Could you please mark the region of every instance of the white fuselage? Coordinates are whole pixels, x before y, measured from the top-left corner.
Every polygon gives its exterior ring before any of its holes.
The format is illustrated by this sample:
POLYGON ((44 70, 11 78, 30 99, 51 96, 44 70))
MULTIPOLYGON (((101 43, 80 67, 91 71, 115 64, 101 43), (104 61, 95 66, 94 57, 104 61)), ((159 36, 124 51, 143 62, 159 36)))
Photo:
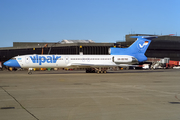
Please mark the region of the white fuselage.
POLYGON ((85 68, 95 66, 93 67, 98 67, 103 66, 101 67, 115 66, 119 66, 122 64, 134 64, 138 62, 133 56, 125 55, 21 55, 23 56, 18 56, 14 57, 22 68, 49 68, 47 67, 54 68, 66 68, 64 67, 75 68, 80 67, 85 68))

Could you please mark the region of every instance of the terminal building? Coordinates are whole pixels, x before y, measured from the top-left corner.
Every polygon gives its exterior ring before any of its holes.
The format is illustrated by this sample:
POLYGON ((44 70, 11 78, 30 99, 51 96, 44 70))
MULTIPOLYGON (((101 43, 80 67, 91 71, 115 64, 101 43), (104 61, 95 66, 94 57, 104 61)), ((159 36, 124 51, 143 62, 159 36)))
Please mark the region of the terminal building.
POLYGON ((63 40, 62 42, 52 43, 48 43, 30 42, 15 42, 13 43, 13 47, 4 48, 0 48, 0 61, 3 62, 7 61, 7 60, 12 58, 12 57, 20 55, 33 54, 42 54, 42 50, 43 52, 43 54, 63 54, 61 55, 68 54, 78 54, 82 53, 85 55, 89 54, 93 55, 97 54, 106 55, 108 54, 108 50, 109 48, 114 46, 114 43, 96 43, 91 40, 89 41, 91 42, 87 42, 87 40, 65 40, 65 41, 63 40), (73 43, 71 42, 73 41, 73 43))
MULTIPOLYGON (((124 47, 124 48, 129 46, 137 39, 135 38, 129 38, 132 36, 141 36, 141 35, 145 36, 145 34, 128 34, 130 35, 126 35, 126 39, 124 42, 108 43, 95 43, 94 41, 90 40, 64 40, 60 42, 55 43, 25 42, 15 42, 13 43, 13 47, 10 47, 0 48, 0 62, 4 62, 11 58, 15 56, 21 55, 32 54, 63 54, 78 54, 82 53, 85 55, 89 54, 90 55, 97 55, 99 54, 104 55, 108 55, 108 49, 111 47, 124 47)), ((147 57, 152 58, 164 58, 166 57, 171 59, 169 60, 173 60, 180 61, 180 36, 160 36, 160 37, 153 39, 150 45, 145 54, 147 57)))
MULTIPOLYGON (((170 60, 180 61, 180 36, 160 36, 157 38, 153 39, 145 54, 147 57, 154 58, 166 58, 164 57, 170 58, 170 60)), ((130 38, 130 36, 145 36, 145 34, 129 34, 131 35, 126 35, 126 41, 124 42, 116 42, 119 43, 121 46, 121 44, 125 46, 126 47, 127 47, 133 43, 136 39, 137 38, 130 38)))

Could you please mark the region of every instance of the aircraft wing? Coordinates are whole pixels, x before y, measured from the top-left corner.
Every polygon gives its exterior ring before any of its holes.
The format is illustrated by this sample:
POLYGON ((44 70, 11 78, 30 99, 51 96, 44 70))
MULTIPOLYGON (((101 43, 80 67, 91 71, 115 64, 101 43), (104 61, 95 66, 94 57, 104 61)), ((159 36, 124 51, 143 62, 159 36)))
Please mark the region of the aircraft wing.
POLYGON ((85 64, 81 63, 71 63, 67 65, 69 66, 67 67, 119 67, 132 66, 136 67, 138 65, 121 64, 100 64, 92 63, 94 64, 90 63, 83 63, 85 64))

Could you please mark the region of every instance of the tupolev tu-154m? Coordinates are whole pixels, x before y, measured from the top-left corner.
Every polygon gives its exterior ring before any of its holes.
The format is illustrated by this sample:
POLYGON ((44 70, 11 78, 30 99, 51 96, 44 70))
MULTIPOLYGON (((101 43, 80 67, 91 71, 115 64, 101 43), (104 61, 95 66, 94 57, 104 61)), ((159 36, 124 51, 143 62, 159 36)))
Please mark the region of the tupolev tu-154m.
POLYGON ((5 62, 4 65, 9 67, 24 68, 86 68, 86 73, 96 73, 94 72, 101 73, 106 73, 107 69, 110 67, 117 67, 132 66, 139 63, 147 60, 147 57, 144 55, 153 38, 157 38, 159 36, 132 36, 133 38, 137 38, 137 39, 132 45, 127 48, 115 48, 113 47, 109 48, 109 54, 111 55, 48 55, 39 55, 35 54, 29 55, 22 55, 14 57, 11 59, 5 62))

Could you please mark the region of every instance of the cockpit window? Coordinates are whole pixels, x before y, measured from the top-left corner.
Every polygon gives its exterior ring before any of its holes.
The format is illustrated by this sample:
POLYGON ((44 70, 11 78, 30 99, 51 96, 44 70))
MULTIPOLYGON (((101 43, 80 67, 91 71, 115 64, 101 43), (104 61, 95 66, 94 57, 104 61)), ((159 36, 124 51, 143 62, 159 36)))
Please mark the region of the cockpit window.
POLYGON ((16 60, 16 58, 14 57, 12 58, 10 59, 12 60, 16 60))

